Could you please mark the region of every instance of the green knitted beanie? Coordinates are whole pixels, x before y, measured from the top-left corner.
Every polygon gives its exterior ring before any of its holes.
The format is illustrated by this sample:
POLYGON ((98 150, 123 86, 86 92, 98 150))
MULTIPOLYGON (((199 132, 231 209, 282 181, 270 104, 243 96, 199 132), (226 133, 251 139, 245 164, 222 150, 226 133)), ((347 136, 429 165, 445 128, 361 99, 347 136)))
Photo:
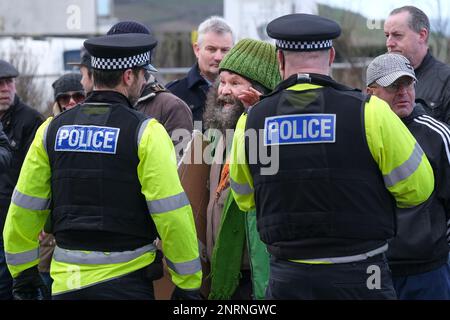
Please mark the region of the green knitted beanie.
POLYGON ((244 77, 257 82, 267 88, 273 90, 278 85, 281 80, 279 72, 276 54, 276 50, 275 46, 262 41, 250 39, 243 39, 236 44, 226 55, 219 65, 220 71, 227 70, 240 75, 244 77))

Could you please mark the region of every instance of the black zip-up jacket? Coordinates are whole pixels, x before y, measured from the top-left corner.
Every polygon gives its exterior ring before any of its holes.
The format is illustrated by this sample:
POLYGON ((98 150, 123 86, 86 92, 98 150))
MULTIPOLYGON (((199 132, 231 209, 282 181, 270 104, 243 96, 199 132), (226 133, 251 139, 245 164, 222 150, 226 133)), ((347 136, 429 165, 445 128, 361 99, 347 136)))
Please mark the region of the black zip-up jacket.
POLYGON ((450 66, 434 58, 430 52, 428 51, 421 64, 415 71, 415 74, 418 80, 416 87, 416 99, 422 99, 427 103, 424 106, 426 112, 434 118, 450 125, 450 66))
POLYGON ((449 248, 446 237, 447 223, 450 217, 450 127, 443 123, 438 121, 426 114, 423 107, 423 103, 417 103, 413 111, 409 116, 401 119, 421 146, 433 169, 435 180, 435 190, 428 200, 420 206, 398 210, 397 219, 397 235, 389 243, 389 249, 387 255, 393 276, 405 276, 422 273, 434 270, 445 264, 448 258, 449 248))
MULTIPOLYGON (((5 113, 1 119, 4 131, 9 140, 12 153, 11 165, 6 172, 0 173, 0 224, 1 230, 3 230, 4 222, 14 188, 17 182, 21 167, 29 147, 34 138, 37 129, 43 122, 43 117, 39 112, 25 104, 16 96, 13 103, 5 113)), ((3 242, 2 237, 0 237, 0 241, 3 242)))
POLYGON ((195 63, 190 70, 185 78, 171 82, 166 85, 166 88, 170 91, 175 95, 184 101, 191 109, 193 116, 193 121, 202 121, 205 107, 206 100, 206 96, 210 86, 208 82, 201 76, 199 68, 198 63, 195 63))
POLYGON ((4 132, 2 123, 0 121, 0 174, 5 172, 8 170, 11 163, 12 153, 11 155, 11 150, 8 138, 4 132))

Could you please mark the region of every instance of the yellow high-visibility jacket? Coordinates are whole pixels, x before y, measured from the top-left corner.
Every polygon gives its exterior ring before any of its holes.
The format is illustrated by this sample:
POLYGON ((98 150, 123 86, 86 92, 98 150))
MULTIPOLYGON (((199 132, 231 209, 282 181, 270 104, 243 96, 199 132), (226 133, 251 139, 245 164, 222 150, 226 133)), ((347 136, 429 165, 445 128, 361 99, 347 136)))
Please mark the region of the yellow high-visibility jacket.
MULTIPOLYGON (((181 202, 177 205, 164 206, 163 204, 184 194, 178 175, 173 145, 165 129, 153 118, 146 125, 138 146, 139 165, 136 169, 143 193, 149 206, 158 204, 162 208, 171 208, 153 214, 149 211, 162 241, 164 254, 168 262, 170 274, 175 285, 183 289, 191 290, 200 288, 202 275, 196 231, 191 206, 187 203, 181 202)), ((38 234, 43 228, 51 209, 49 205, 52 197, 51 182, 52 171, 44 144, 46 129, 52 120, 50 117, 38 130, 24 162, 8 213, 3 233, 6 259, 11 275, 15 278, 23 271, 38 264, 38 234)), ((54 295, 82 288, 127 274, 151 264, 155 257, 155 250, 135 251, 127 261, 98 264, 69 263, 58 261, 53 257, 51 265, 51 276, 54 280, 52 290, 54 295)), ((79 251, 62 249, 65 254, 70 254, 88 259, 92 257, 113 257, 118 254, 127 254, 131 252, 119 253, 79 251)))
MULTIPOLYGON (((397 169, 402 167, 408 160, 416 155, 415 148, 417 144, 416 140, 398 117, 391 110, 388 104, 379 98, 372 96, 365 106, 364 121, 366 136, 369 149, 383 176, 389 180, 389 175, 397 169)), ((255 207, 253 178, 250 172, 245 152, 245 130, 247 114, 243 114, 237 124, 231 151, 230 176, 233 195, 240 209, 244 211, 248 211, 255 207)), ((407 174, 404 179, 386 187, 395 199, 398 207, 404 208, 416 206, 426 201, 434 190, 434 178, 432 168, 425 154, 422 154, 420 162, 415 170, 407 174)), ((321 86, 309 84, 297 84, 287 90, 301 91, 321 88, 321 86)))

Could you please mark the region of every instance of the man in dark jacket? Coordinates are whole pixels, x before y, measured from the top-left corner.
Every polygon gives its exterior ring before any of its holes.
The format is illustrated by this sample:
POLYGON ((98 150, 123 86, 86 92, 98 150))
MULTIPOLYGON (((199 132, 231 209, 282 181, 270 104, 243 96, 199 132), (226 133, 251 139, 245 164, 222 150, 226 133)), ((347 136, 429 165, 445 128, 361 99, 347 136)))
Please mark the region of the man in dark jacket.
POLYGON ((419 9, 413 6, 406 6, 395 9, 391 12, 384 25, 384 29, 386 37, 386 45, 389 52, 398 53, 404 56, 408 59, 415 70, 415 74, 418 80, 416 88, 416 97, 422 99, 426 102, 425 111, 434 118, 444 122, 450 125, 450 66, 436 59, 431 53, 428 46, 428 41, 430 33, 430 23, 428 17, 419 9))
MULTIPOLYGON (((16 94, 15 78, 19 75, 18 71, 9 63, 0 59, 0 118, 5 133, 9 140, 12 152, 12 156, 11 167, 5 172, 0 172, 0 227, 2 231, 13 191, 18 178, 23 161, 37 129, 43 121, 42 116, 35 110, 23 103, 16 94)), ((0 241, 0 299, 12 299, 12 279, 6 267, 3 245, 3 238, 0 241)))
POLYGON ((188 73, 186 77, 168 84, 167 88, 173 93, 187 103, 193 112, 193 121, 202 121, 203 112, 205 107, 206 95, 209 89, 219 74, 219 65, 223 58, 233 45, 233 36, 231 28, 222 18, 213 16, 200 24, 198 28, 198 40, 193 44, 193 48, 197 61, 188 73))
POLYGON ((388 259, 393 275, 393 282, 399 299, 450 299, 450 267, 448 260, 449 249, 446 239, 446 222, 450 216, 450 129, 447 125, 428 116, 423 109, 423 104, 415 103, 415 91, 414 86, 416 79, 413 68, 407 59, 403 55, 389 53, 379 56, 372 61, 367 70, 367 92, 386 101, 394 112, 399 116, 422 147, 433 168, 435 179, 435 190, 428 200, 420 206, 404 209, 398 209, 397 236, 389 242, 388 259))
MULTIPOLYGON (((11 161, 12 156, 8 138, 4 132, 2 123, 0 121, 0 173, 2 173, 9 169, 9 168, 11 161)), ((4 86, 3 79, 0 79, 0 87, 4 86)))

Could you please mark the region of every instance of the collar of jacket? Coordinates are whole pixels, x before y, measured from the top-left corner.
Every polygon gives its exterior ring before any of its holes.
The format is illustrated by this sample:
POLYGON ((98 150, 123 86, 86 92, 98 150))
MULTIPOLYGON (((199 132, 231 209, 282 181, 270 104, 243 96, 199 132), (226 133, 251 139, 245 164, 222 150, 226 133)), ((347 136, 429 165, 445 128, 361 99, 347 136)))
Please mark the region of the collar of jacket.
POLYGON ((198 62, 196 62, 189 71, 187 76, 187 80, 188 88, 190 89, 195 86, 199 86, 205 84, 209 86, 209 83, 201 76, 199 68, 198 62))
POLYGON ((131 108, 132 108, 132 106, 128 98, 122 94, 116 91, 93 91, 87 98, 84 103, 86 104, 91 103, 97 103, 101 102, 111 104, 119 104, 127 106, 131 108))
POLYGON ((337 82, 329 76, 320 74, 308 73, 310 74, 303 74, 299 73, 293 75, 279 83, 277 87, 269 94, 262 97, 263 98, 273 95, 297 84, 304 83, 310 83, 326 87, 332 87, 338 90, 349 91, 360 91, 360 90, 348 87, 337 82))
POLYGON ((424 100, 420 99, 416 99, 414 108, 410 115, 407 116, 403 118, 401 118, 402 122, 406 125, 410 124, 414 119, 421 115, 427 114, 424 108, 425 103, 426 104, 424 100))
POLYGON ((433 57, 429 49, 428 49, 427 53, 423 59, 421 63, 417 69, 415 69, 415 72, 416 74, 421 72, 422 70, 423 69, 432 62, 433 58, 433 57))

